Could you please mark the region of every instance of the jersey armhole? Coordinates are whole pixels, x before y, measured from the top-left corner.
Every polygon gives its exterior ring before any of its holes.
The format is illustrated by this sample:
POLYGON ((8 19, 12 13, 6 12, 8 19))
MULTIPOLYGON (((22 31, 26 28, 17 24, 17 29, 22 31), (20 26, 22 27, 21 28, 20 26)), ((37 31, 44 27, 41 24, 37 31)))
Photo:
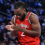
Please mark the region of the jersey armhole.
POLYGON ((15 24, 16 16, 15 14, 14 20, 14 24, 15 24))
POLYGON ((33 12, 31 12, 28 17, 29 22, 31 25, 31 22, 29 18, 32 13, 33 12))

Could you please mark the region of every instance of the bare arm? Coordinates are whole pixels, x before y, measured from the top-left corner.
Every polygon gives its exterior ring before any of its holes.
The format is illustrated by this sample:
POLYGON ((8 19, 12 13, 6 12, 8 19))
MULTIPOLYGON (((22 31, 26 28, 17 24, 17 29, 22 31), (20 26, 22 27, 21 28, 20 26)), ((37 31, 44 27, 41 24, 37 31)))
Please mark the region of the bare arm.
MULTIPOLYGON (((15 26, 14 21, 15 15, 14 15, 11 20, 11 21, 15 26)), ((14 33, 15 37, 17 32, 14 30, 13 32, 11 31, 10 35, 11 37, 12 33, 14 33)))
POLYGON ((40 37, 41 33, 41 29, 39 21, 37 15, 32 13, 29 18, 31 22, 31 24, 32 30, 28 30, 23 28, 22 31, 28 34, 33 36, 40 37))
POLYGON ((15 26, 14 21, 15 15, 14 15, 11 20, 11 21, 15 26))

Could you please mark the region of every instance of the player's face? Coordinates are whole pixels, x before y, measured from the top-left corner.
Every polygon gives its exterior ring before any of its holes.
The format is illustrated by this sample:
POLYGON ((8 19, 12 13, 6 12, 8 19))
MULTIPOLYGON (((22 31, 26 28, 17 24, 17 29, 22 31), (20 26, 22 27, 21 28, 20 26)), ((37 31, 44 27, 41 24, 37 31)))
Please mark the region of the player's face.
POLYGON ((25 10, 20 8, 16 9, 14 9, 14 14, 18 17, 16 18, 20 18, 18 19, 22 21, 24 20, 26 15, 25 14, 25 10))

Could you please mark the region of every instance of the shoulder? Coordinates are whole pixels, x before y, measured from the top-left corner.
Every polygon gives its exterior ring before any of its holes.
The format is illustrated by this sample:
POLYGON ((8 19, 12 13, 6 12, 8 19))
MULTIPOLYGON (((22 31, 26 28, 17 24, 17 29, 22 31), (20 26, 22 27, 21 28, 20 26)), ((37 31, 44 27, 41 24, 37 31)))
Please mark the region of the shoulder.
POLYGON ((38 17, 36 14, 31 12, 30 17, 38 17))
POLYGON ((16 17, 16 15, 14 15, 11 20, 11 21, 14 25, 14 21, 16 17))
POLYGON ((15 15, 11 18, 13 19, 17 16, 15 15))
POLYGON ((38 16, 34 13, 31 12, 30 16, 29 17, 30 21, 33 22, 38 21, 39 22, 38 16))

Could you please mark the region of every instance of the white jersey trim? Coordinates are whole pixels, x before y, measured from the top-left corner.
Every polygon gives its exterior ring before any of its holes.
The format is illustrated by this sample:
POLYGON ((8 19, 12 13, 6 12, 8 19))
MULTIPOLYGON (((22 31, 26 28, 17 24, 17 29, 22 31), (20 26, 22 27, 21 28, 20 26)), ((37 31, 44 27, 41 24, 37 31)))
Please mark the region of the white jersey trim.
POLYGON ((29 22, 31 25, 31 22, 29 18, 32 13, 33 12, 31 12, 28 17, 29 22))
POLYGON ((16 16, 15 14, 14 20, 14 24, 15 24, 16 16))

